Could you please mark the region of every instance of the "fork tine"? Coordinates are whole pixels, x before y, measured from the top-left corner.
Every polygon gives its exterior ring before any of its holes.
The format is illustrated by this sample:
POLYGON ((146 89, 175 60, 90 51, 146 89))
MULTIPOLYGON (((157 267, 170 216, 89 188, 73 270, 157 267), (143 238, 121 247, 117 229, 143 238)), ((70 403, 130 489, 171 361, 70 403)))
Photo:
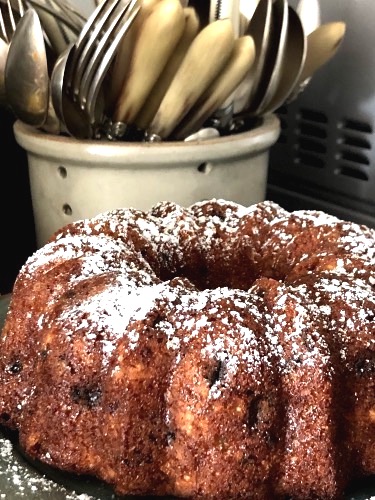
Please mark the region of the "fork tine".
POLYGON ((81 31, 81 32, 75 44, 76 49, 75 50, 71 63, 67 69, 66 80, 68 88, 72 87, 76 93, 77 84, 81 77, 81 74, 77 74, 84 58, 85 58, 95 42, 108 17, 122 0, 104 0, 94 11, 88 19, 81 31))
POLYGON ((83 44, 86 40, 89 32, 96 24, 98 20, 100 21, 102 17, 107 8, 109 10, 114 8, 121 0, 103 0, 99 5, 92 13, 89 17, 84 25, 78 38, 75 44, 76 46, 76 51, 80 50, 83 44))
POLYGON ((117 43, 116 48, 119 42, 117 42, 118 35, 116 32, 122 20, 126 20, 119 31, 123 37, 135 18, 140 8, 141 7, 137 7, 138 0, 133 0, 126 8, 121 10, 106 29, 104 34, 96 47, 94 52, 88 61, 79 85, 79 100, 83 108, 85 105, 88 86, 90 85, 101 60, 108 54, 108 50, 112 49, 113 45, 117 43), (112 41, 111 39, 115 33, 115 37, 112 41))
POLYGON ((9 40, 7 32, 3 15, 1 6, 3 5, 0 2, 0 35, 3 40, 7 43, 9 43, 9 40))
POLYGON ((14 32, 16 28, 16 23, 14 17, 12 5, 10 4, 10 0, 7 0, 6 4, 7 4, 9 18, 11 26, 12 32, 14 32))
MULTIPOLYGON (((105 52, 102 58, 99 57, 91 67, 85 85, 83 96, 88 115, 92 121, 96 119, 95 114, 97 100, 103 81, 114 58, 116 52, 124 36, 136 17, 141 7, 139 6, 134 8, 126 20, 105 52), (97 63, 99 61, 99 65, 96 69, 97 63)), ((134 0, 133 4, 136 4, 138 0, 134 0)))
POLYGON ((105 3, 110 6, 106 11, 102 11, 102 15, 97 21, 91 32, 87 35, 85 43, 81 45, 81 51, 78 49, 79 56, 75 68, 75 74, 73 80, 73 85, 72 85, 74 94, 77 94, 81 79, 87 63, 94 49, 98 42, 98 39, 102 36, 101 32, 106 31, 105 24, 111 22, 112 16, 116 15, 116 10, 121 3, 122 6, 121 11, 126 10, 129 4, 129 1, 122 5, 122 0, 115 0, 112 3, 103 1, 103 5, 105 3))
POLYGON ((25 11, 26 10, 24 5, 22 1, 23 0, 17 0, 18 8, 19 13, 21 17, 24 15, 25 11))

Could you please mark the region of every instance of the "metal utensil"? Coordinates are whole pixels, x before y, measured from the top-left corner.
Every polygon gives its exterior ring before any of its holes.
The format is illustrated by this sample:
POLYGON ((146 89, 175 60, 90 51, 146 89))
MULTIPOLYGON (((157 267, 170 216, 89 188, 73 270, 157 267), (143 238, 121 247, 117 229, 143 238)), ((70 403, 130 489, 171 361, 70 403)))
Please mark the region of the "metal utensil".
POLYGON ((82 109, 74 103, 70 96, 65 91, 64 85, 65 71, 72 59, 75 47, 74 44, 70 44, 58 57, 55 63, 51 77, 51 96, 53 107, 57 116, 62 123, 66 132, 74 137, 90 137, 92 132, 86 115, 82 109))
MULTIPOLYGON (((304 32, 306 37, 312 32, 320 26, 321 22, 321 14, 320 9, 319 0, 300 0, 297 6, 296 11, 299 17, 303 27, 304 32)), ((288 98, 288 102, 293 101, 306 87, 309 84, 311 77, 307 77, 304 81, 300 81, 288 98)))
POLYGON ((56 113, 65 125, 67 132, 71 135, 78 138, 93 138, 97 133, 99 127, 104 119, 104 101, 102 91, 102 84, 119 44, 139 10, 138 0, 133 0, 125 3, 116 0, 111 2, 103 2, 95 10, 86 23, 76 43, 69 46, 58 59, 51 76, 51 84, 52 100, 56 113))
POLYGON ((265 53, 264 67, 257 87, 248 105, 248 110, 254 115, 261 115, 272 98, 277 88, 281 75, 284 64, 285 55, 288 27, 288 5, 287 0, 275 0, 272 9, 272 21, 269 36, 269 50, 265 53))
POLYGON ((29 8, 20 19, 18 23, 10 44, 5 69, 5 86, 7 98, 10 106, 18 118, 28 124, 38 127, 42 126, 47 118, 49 99, 49 81, 46 51, 42 27, 35 9, 29 8))
POLYGON ((261 78, 263 74, 266 57, 269 48, 271 23, 272 19, 272 0, 260 0, 249 23, 246 33, 254 39, 256 54, 254 64, 252 69, 243 85, 246 85, 247 91, 243 90, 244 96, 243 98, 235 110, 237 113, 248 108, 249 103, 253 102, 253 98, 257 90, 261 78))
POLYGON ((5 42, 10 43, 13 35, 16 28, 17 23, 21 16, 19 12, 15 9, 13 7, 9 0, 6 0, 6 2, 0 2, 0 36, 5 42))
MULTIPOLYGON (((104 114, 106 103, 103 94, 101 94, 102 99, 98 100, 102 85, 117 50, 125 34, 130 27, 139 12, 138 0, 133 0, 118 19, 116 26, 122 26, 111 41, 109 33, 107 39, 103 38, 102 43, 99 43, 82 77, 82 81, 80 86, 79 97, 82 106, 86 109, 91 123, 93 127, 100 123, 105 119, 104 114)), ((111 27, 107 32, 111 33, 111 27)))
POLYGON ((196 132, 188 136, 184 139, 185 142, 198 141, 206 140, 221 136, 219 132, 216 128, 212 127, 204 127, 206 128, 202 128, 196 132))
POLYGON ((58 5, 51 0, 25 0, 36 10, 40 18, 42 26, 46 33, 55 53, 56 54, 60 54, 68 45, 76 40, 85 22, 80 18, 67 14, 63 7, 66 3, 62 2, 58 5))
MULTIPOLYGON (((66 28, 74 33, 77 37, 82 29, 85 22, 85 20, 80 18, 73 18, 73 16, 68 16, 63 9, 57 10, 54 6, 54 4, 47 5, 41 0, 27 0, 30 5, 35 9, 41 18, 40 12, 43 11, 50 15, 54 17, 58 27, 62 28, 66 28)), ((71 40, 72 42, 76 40, 71 40)))
POLYGON ((270 101, 262 111, 264 114, 273 112, 283 104, 288 98, 300 77, 306 56, 307 48, 307 41, 300 18, 293 8, 289 5, 289 18, 287 40, 285 59, 281 71, 280 79, 275 93, 270 101))

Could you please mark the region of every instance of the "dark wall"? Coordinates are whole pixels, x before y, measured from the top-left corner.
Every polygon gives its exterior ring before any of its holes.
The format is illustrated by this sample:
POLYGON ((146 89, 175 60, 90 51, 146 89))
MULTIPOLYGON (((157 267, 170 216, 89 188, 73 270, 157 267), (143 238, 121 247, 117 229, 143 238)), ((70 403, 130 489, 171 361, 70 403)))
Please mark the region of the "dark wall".
POLYGON ((36 245, 28 174, 26 154, 15 141, 13 130, 14 116, 9 110, 0 108, 0 156, 1 160, 0 187, 1 228, 0 239, 1 250, 0 259, 0 294, 10 293, 14 282, 20 268, 35 249, 36 245))

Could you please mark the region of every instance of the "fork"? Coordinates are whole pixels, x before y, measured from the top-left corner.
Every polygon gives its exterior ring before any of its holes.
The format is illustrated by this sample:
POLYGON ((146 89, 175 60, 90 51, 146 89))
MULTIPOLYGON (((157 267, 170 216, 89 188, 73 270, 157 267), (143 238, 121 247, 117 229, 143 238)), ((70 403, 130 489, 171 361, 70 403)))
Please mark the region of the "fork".
POLYGON ((19 18, 23 15, 24 11, 23 5, 21 1, 22 0, 18 0, 19 9, 18 14, 15 12, 10 0, 6 0, 6 2, 0 2, 0 35, 6 43, 10 43, 11 39, 16 28, 17 23, 19 18))
MULTIPOLYGON (((106 120, 104 113, 104 99, 101 93, 103 81, 112 62, 119 45, 140 9, 139 0, 130 0, 125 3, 120 0, 108 0, 99 4, 85 24, 76 42, 71 48, 64 71, 63 82, 61 90, 70 101, 77 111, 77 115, 85 116, 91 137, 100 137, 100 129, 106 120), (102 97, 101 101, 97 102, 100 95, 102 97)), ((66 126, 71 129, 77 130, 77 128, 66 126)), ((82 128, 86 132, 87 128, 82 128)))
MULTIPOLYGON (((5 42, 9 44, 18 23, 20 19, 28 8, 32 7, 31 3, 27 0, 16 0, 16 6, 14 5, 15 1, 13 1, 13 6, 11 0, 0 0, 0 36, 5 42)), ((46 45, 50 52, 54 54, 54 50, 50 39, 43 26, 43 33, 46 45)))
POLYGON ((72 60, 70 68, 72 76, 71 80, 71 85, 75 96, 79 95, 79 88, 83 73, 92 54, 95 48, 101 44, 105 45, 105 41, 111 37, 123 15, 125 15, 130 6, 130 2, 128 0, 124 6, 122 0, 104 0, 97 8, 84 26, 75 44, 75 55, 72 60), (116 11, 120 5, 120 14, 116 11), (98 39, 102 36, 101 40, 98 39))

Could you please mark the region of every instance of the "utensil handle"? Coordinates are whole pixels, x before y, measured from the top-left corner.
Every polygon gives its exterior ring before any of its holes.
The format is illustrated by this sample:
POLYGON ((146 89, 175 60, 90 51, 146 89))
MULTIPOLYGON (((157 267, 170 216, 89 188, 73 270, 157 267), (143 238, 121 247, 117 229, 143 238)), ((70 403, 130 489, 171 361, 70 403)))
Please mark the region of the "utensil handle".
POLYGON ((190 113, 188 113, 176 132, 173 134, 176 139, 180 140, 197 131, 212 114, 222 106, 222 105, 242 81, 250 70, 255 60, 255 47, 253 38, 249 36, 243 36, 236 40, 230 59, 217 79, 212 83, 193 108, 190 113))
POLYGON ((167 61, 171 55, 183 33, 185 22, 184 10, 179 0, 161 0, 154 7, 140 29, 138 39, 136 40, 128 74, 118 100, 114 114, 114 121, 132 124, 153 86, 160 75, 167 61))
POLYGON ((164 139, 170 135, 180 121, 190 110, 202 94, 218 75, 228 61, 234 45, 234 36, 232 24, 229 19, 215 21, 203 28, 193 41, 166 94, 148 130, 149 135, 156 135, 164 139), (205 54, 210 55, 206 59, 205 54))
POLYGON ((185 26, 183 34, 160 76, 149 95, 135 120, 137 127, 144 130, 148 127, 155 115, 177 71, 191 44, 199 30, 199 19, 194 8, 185 8, 185 26))

